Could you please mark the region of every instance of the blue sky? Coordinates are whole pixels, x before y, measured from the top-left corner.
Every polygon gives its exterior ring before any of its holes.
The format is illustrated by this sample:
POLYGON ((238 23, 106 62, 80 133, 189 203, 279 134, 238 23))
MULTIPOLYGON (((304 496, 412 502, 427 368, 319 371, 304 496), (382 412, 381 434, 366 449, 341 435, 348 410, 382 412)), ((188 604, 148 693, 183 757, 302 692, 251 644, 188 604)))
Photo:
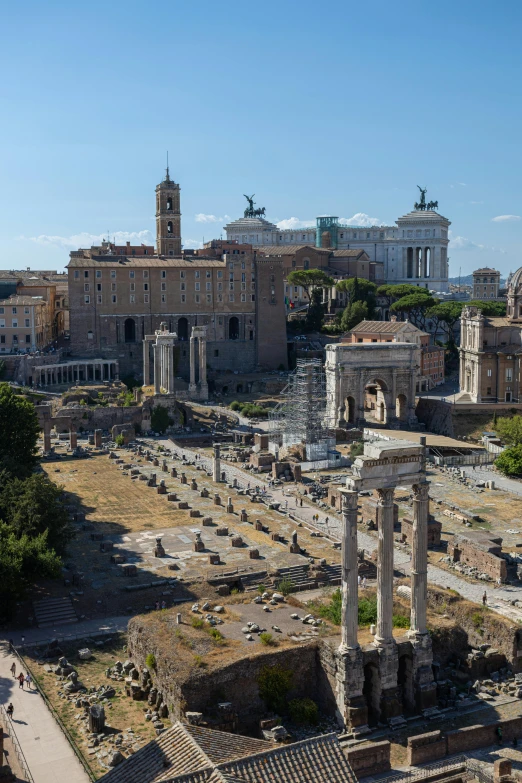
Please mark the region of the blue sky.
POLYGON ((64 268, 70 250, 105 236, 151 242, 154 235, 154 188, 164 174, 165 150, 169 149, 171 175, 181 184, 183 241, 187 247, 220 235, 226 216, 238 218, 246 205, 242 193, 253 193, 271 221, 309 221, 324 213, 365 222, 391 222, 411 209, 420 185, 428 187, 428 197, 439 200, 439 211, 451 220, 450 274, 467 273, 478 266, 492 265, 505 273, 522 265, 521 71, 520 40, 522 5, 519 0, 427 3, 373 0, 362 5, 332 0, 320 4, 306 0, 200 2, 116 0, 27 2, 3 4, 0 34, 0 142, 0 268, 64 268))

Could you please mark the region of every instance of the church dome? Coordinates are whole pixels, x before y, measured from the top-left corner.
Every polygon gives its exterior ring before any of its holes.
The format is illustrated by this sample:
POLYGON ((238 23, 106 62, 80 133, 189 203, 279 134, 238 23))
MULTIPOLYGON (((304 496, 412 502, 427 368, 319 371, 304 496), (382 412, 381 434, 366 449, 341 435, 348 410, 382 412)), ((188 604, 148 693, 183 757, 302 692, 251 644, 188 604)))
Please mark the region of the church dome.
POLYGON ((520 267, 511 277, 509 281, 508 290, 508 295, 520 295, 522 292, 522 267, 520 267))
POLYGON ((522 320, 522 266, 513 274, 508 285, 507 300, 507 317, 510 319, 522 320))

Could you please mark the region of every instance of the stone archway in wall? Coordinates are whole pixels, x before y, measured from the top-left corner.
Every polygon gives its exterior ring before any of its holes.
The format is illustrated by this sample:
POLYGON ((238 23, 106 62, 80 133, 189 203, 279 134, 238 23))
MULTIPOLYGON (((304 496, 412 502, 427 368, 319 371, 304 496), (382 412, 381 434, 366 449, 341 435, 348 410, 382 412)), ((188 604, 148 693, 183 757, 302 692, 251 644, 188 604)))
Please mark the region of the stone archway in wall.
POLYGON ((348 396, 346 399, 345 411, 345 415, 346 421, 349 425, 355 425, 357 412, 356 411, 356 402, 354 396, 348 396))
POLYGON ((368 709, 368 725, 371 727, 377 726, 380 718, 381 683, 379 669, 375 663, 369 662, 364 667, 364 676, 363 693, 368 709))
POLYGON ((389 385, 381 378, 374 378, 369 380, 365 383, 363 399, 365 422, 369 424, 376 424, 384 426, 390 423, 391 414, 389 385))
POLYGON ((408 419, 408 403, 406 395, 401 393, 397 395, 395 403, 395 414, 397 419, 401 422, 405 423, 408 419))

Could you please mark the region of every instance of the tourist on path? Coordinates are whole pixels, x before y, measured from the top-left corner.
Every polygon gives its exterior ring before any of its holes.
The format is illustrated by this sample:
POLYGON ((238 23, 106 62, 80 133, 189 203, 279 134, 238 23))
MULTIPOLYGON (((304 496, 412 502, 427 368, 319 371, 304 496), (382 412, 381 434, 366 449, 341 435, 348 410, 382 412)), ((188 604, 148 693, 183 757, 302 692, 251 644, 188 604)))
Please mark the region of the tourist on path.
POLYGON ((482 597, 482 601, 484 607, 485 606, 487 605, 487 594, 485 590, 482 597))
POLYGON ((19 688, 23 689, 24 681, 24 676, 23 672, 20 672, 19 676, 18 674, 19 688))
POLYGON ((11 666, 11 672, 14 678, 15 676, 16 678, 16 664, 14 661, 11 666))
POLYGON ((31 690, 32 679, 30 673, 29 675, 29 671, 26 675, 25 680, 28 690, 31 690))
POLYGON ((10 718, 12 718, 14 710, 13 704, 11 703, 10 702, 6 710, 9 717, 10 718))

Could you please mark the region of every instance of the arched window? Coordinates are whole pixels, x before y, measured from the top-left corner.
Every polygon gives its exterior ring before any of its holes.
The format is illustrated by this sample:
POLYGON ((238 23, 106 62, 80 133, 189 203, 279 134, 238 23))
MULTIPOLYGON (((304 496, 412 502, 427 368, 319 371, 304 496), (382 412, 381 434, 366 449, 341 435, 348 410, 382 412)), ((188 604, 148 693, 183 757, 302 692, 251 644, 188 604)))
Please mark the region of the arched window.
POLYGON ((136 325, 134 319, 130 318, 125 319, 124 327, 125 343, 132 343, 136 342, 136 325))
POLYGON ((177 328, 178 339, 185 342, 188 338, 188 322, 187 318, 183 317, 179 318, 177 328))
POLYGON ((167 233, 171 234, 173 231, 173 226, 172 221, 168 221, 167 226, 167 233))
POLYGON ((235 340, 239 339, 239 321, 237 317, 234 316, 229 319, 229 340, 235 340))
POLYGON ((172 210, 172 198, 170 195, 167 199, 167 203, 166 206, 167 210, 172 210))

